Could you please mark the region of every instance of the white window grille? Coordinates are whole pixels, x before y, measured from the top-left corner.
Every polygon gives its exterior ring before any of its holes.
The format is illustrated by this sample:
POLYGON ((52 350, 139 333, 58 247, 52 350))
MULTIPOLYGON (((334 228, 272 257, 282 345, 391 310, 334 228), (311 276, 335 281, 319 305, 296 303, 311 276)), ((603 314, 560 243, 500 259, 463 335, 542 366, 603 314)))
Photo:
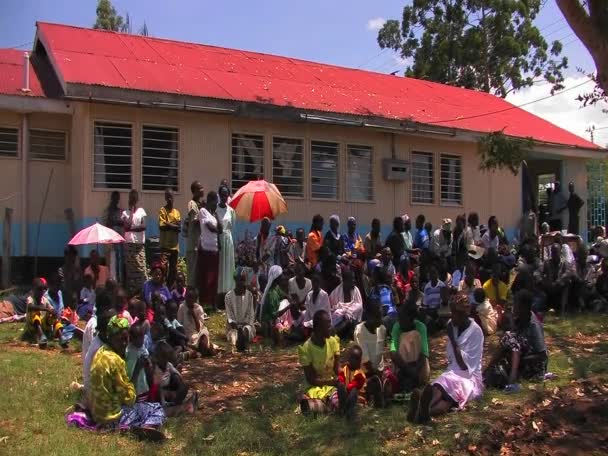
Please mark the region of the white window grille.
POLYGON ((338 199, 339 195, 339 176, 338 172, 339 166, 339 144, 331 142, 317 141, 311 141, 311 197, 322 199, 338 199))
POLYGON ((303 169, 304 165, 303 142, 301 139, 278 137, 273 137, 273 182, 279 189, 284 197, 304 197, 303 184, 303 169))
POLYGON ((418 152, 412 152, 411 169, 411 181, 412 203, 425 204, 434 204, 434 157, 432 153, 418 152))
POLYGON ((264 177, 264 137, 260 135, 236 134, 232 134, 232 188, 235 192, 249 181, 264 177))
POLYGON ((440 170, 441 174, 440 178, 441 192, 441 204, 448 205, 454 205, 461 206, 463 202, 462 191, 462 160, 460 156, 441 154, 440 159, 440 170))
POLYGON ((179 130, 175 128, 152 126, 148 126, 144 125, 142 131, 142 190, 163 190, 168 189, 179 190, 179 130))
POLYGON ((109 189, 128 189, 132 188, 132 127, 126 124, 103 122, 95 122, 94 127, 94 154, 93 159, 94 188, 109 189))
POLYGON ((346 196, 349 201, 373 201, 374 196, 373 189, 373 168, 372 147, 368 146, 347 145, 347 153, 346 196))

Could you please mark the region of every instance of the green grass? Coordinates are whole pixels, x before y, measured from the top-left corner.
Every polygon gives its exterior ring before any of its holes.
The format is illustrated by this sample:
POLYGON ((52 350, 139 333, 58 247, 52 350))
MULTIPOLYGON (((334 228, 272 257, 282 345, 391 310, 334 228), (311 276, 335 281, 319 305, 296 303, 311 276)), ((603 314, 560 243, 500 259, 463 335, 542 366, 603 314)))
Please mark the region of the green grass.
MULTIPOLYGON (((587 345, 578 343, 574 340, 579 334, 588 338, 604 333, 608 325, 608 316, 588 315, 565 320, 552 317, 546 323, 546 336, 551 343, 549 370, 557 374, 558 378, 544 384, 524 384, 522 394, 506 395, 497 391, 487 391, 482 401, 472 404, 465 413, 452 413, 438 419, 429 427, 410 426, 405 419, 405 407, 396 406, 383 410, 363 409, 357 424, 353 425, 331 416, 309 419, 296 413, 295 392, 300 384, 286 383, 267 387, 244 400, 242 409, 218 413, 204 409, 194 418, 169 419, 166 429, 172 438, 162 445, 141 443, 126 435, 99 434, 68 428, 64 421, 64 413, 79 397, 68 387, 72 381, 81 381, 81 366, 76 348, 64 353, 55 348, 45 351, 20 341, 22 324, 0 325, 0 454, 25 455, 45 453, 65 456, 85 454, 105 455, 156 454, 178 453, 186 455, 278 455, 287 454, 310 455, 341 455, 406 454, 458 454, 477 441, 505 414, 511 412, 528 400, 537 400, 556 387, 564 388, 574 379, 598 374, 605 382, 608 377, 608 344, 604 341, 590 346, 593 352, 583 350, 587 345)), ((215 341, 223 341, 223 320, 215 315, 209 322, 215 341)), ((440 371, 443 357, 432 360, 434 374, 440 371)))

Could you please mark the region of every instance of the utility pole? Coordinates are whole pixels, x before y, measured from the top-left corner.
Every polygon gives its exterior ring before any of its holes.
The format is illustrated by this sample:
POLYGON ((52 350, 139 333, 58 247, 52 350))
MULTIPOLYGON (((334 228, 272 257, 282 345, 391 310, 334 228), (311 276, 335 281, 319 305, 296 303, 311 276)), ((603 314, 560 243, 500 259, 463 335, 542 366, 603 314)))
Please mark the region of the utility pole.
POLYGON ((590 139, 592 143, 595 143, 594 138, 594 133, 596 128, 595 125, 592 125, 586 129, 586 133, 587 131, 590 135, 590 139))

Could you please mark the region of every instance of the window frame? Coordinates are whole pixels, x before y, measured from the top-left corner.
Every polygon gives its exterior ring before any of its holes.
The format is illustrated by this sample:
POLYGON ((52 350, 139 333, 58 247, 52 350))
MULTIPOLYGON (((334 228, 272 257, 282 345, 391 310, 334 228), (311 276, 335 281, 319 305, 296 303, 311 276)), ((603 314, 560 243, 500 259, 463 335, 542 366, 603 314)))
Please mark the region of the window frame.
POLYGON ((437 153, 433 151, 430 151, 422 149, 412 149, 409 154, 410 162, 410 206, 436 206, 437 204, 436 191, 437 193, 437 181, 436 177, 437 161, 437 153), (431 202, 418 202, 414 201, 414 191, 413 187, 414 183, 414 154, 419 154, 430 155, 432 159, 431 163, 433 167, 433 178, 431 187, 433 191, 433 197, 431 202))
POLYGON ((343 160, 342 153, 343 155, 343 143, 340 141, 329 139, 315 139, 309 138, 308 143, 309 151, 308 164, 310 172, 308 178, 310 201, 329 202, 339 202, 342 200, 341 193, 343 189, 343 185, 341 185, 342 176, 341 175, 341 163, 343 160), (313 153, 313 142, 330 143, 337 145, 336 151, 337 149, 336 158, 337 156, 336 177, 337 189, 335 198, 325 198, 313 196, 313 169, 312 165, 313 159, 312 155, 313 153))
POLYGON ((282 193, 284 199, 297 200, 305 200, 307 196, 306 175, 307 177, 306 168, 307 161, 306 144, 306 137, 277 134, 272 134, 270 144, 270 159, 271 165, 270 167, 272 182, 274 184, 281 190, 275 181, 274 168, 274 143, 275 139, 284 139, 301 141, 302 150, 301 152, 302 156, 301 165, 302 163, 301 171, 302 175, 301 180, 302 196, 285 195, 282 193))
POLYGON ((134 150, 135 152, 135 141, 136 137, 134 131, 136 126, 135 122, 116 120, 104 118, 91 119, 91 159, 91 167, 90 171, 91 181, 91 190, 95 192, 111 192, 115 191, 127 193, 133 189, 138 189, 135 172, 136 168, 134 150), (119 125, 131 127, 131 180, 129 188, 123 188, 95 187, 95 124, 97 123, 115 124, 119 125))
POLYGON ((262 178, 267 179, 267 155, 266 151, 268 142, 265 132, 245 130, 230 130, 229 140, 230 154, 230 159, 228 173, 229 171, 229 180, 231 192, 234 194, 240 188, 235 188, 233 178, 233 139, 234 135, 257 136, 261 137, 263 141, 262 150, 262 178))
POLYGON ((439 188, 439 200, 440 206, 445 207, 452 207, 459 208, 464 207, 464 173, 463 156, 458 153, 440 153, 438 158, 439 162, 439 182, 438 180, 439 188), (460 201, 459 203, 448 201, 444 201, 442 195, 442 165, 441 161, 443 157, 450 158, 454 158, 459 160, 460 164, 460 201))
POLYGON ((0 160, 10 160, 21 159, 23 155, 22 152, 22 138, 21 129, 19 126, 11 125, 0 124, 0 129, 16 130, 17 134, 17 148, 16 155, 12 156, 0 155, 0 160))
POLYGON ((376 199, 376 190, 375 186, 376 182, 375 175, 375 157, 373 145, 360 142, 356 143, 345 143, 344 150, 346 165, 344 169, 345 174, 344 179, 344 187, 346 202, 353 203, 375 203, 376 199), (372 198, 368 200, 349 198, 349 147, 362 148, 369 148, 370 152, 370 175, 372 198))
POLYGON ((61 130, 41 128, 29 128, 28 135, 28 144, 29 148, 28 155, 28 160, 33 161, 50 162, 54 163, 63 162, 68 162, 69 158, 69 136, 67 130, 61 130), (62 133, 64 136, 64 157, 61 159, 35 158, 31 156, 32 149, 32 145, 31 136, 32 131, 40 131, 56 133, 62 133))
POLYGON ((175 129, 177 132, 177 188, 171 188, 175 195, 181 194, 182 182, 182 167, 180 166, 182 162, 182 133, 179 125, 169 124, 161 124, 150 122, 141 122, 139 126, 140 154, 139 158, 140 162, 139 164, 140 176, 139 189, 142 193, 157 194, 163 194, 167 189, 159 190, 144 189, 144 127, 150 128, 169 129, 175 129))

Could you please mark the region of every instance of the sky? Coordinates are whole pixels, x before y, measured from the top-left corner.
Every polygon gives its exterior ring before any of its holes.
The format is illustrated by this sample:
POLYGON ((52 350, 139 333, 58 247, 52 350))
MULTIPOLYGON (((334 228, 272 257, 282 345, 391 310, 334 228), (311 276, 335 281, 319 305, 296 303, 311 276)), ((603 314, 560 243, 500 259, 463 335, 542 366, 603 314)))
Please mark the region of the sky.
MULTIPOLYGON (((309 0, 302 2, 279 0, 225 0, 220 2, 207 0, 114 0, 113 4, 121 15, 129 14, 136 31, 145 21, 152 36, 281 55, 386 73, 404 70, 406 63, 392 50, 380 50, 376 40, 377 32, 386 19, 399 19, 406 0, 371 1, 367 0, 309 0)), ((37 20, 89 27, 94 23, 97 0, 0 0, 0 47, 31 48, 37 20)), ((588 139, 590 134, 584 131, 593 125, 597 127, 596 136, 602 145, 608 144, 608 128, 599 130, 608 124, 608 116, 598 107, 581 109, 575 98, 578 93, 591 88, 591 83, 541 102, 530 104, 524 108, 588 139)), ((576 86, 587 79, 576 70, 594 71, 593 62, 588 52, 572 32, 553 0, 549 0, 535 22, 547 40, 560 39, 564 45, 564 53, 570 60, 566 87, 576 86)), ((509 96, 508 100, 516 104, 526 103, 548 95, 551 86, 540 84, 509 96)))

